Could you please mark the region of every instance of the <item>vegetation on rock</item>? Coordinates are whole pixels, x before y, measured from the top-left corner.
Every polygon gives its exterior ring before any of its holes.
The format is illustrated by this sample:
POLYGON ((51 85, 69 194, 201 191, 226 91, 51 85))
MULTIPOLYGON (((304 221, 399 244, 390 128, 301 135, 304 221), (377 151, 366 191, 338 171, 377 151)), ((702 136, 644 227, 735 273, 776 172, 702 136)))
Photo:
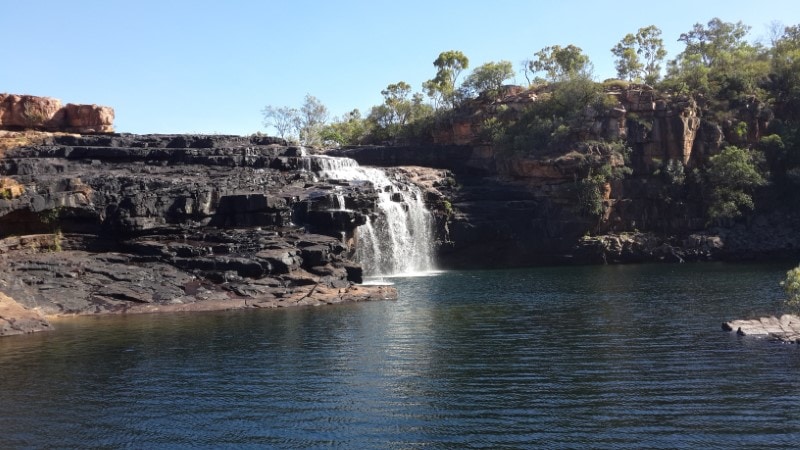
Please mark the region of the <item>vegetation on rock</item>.
POLYGON ((744 209, 753 209, 754 205, 751 192, 754 188, 763 185, 766 181, 753 162, 753 155, 746 150, 733 146, 724 148, 721 153, 710 158, 708 172, 708 176, 711 189, 711 200, 708 215, 711 220, 730 219, 740 216, 744 209))
POLYGON ((800 265, 786 272, 786 279, 780 283, 787 295, 786 304, 795 309, 800 309, 800 265))
POLYGON ((364 114, 356 110, 327 123, 323 114, 316 121, 279 121, 284 116, 300 115, 301 109, 266 107, 265 123, 306 145, 399 144, 451 143, 490 146, 498 161, 522 158, 545 161, 561 160, 570 155, 579 155, 585 163, 575 171, 576 195, 584 213, 594 217, 603 213, 601 193, 610 181, 635 177, 649 180, 664 205, 687 217, 699 213, 706 224, 729 223, 733 220, 744 220, 757 210, 760 197, 781 199, 787 204, 797 203, 800 186, 800 25, 774 27, 769 43, 748 42, 749 25, 714 18, 672 38, 684 44, 682 51, 668 60, 660 28, 653 24, 624 35, 611 50, 619 79, 599 82, 593 78, 591 58, 575 45, 548 45, 535 52, 520 68, 528 86, 505 86, 514 74, 509 61, 487 62, 470 71, 470 59, 458 50, 443 51, 433 62, 435 73, 417 92, 405 81, 392 82, 381 92, 385 101, 364 114), (610 167, 616 174, 610 178, 604 166, 610 167), (595 152, 604 146, 619 150, 595 152))
POLYGON ((508 61, 486 63, 474 69, 464 82, 462 87, 465 97, 473 97, 484 94, 494 99, 498 95, 504 82, 512 78, 514 74, 512 63, 508 61))

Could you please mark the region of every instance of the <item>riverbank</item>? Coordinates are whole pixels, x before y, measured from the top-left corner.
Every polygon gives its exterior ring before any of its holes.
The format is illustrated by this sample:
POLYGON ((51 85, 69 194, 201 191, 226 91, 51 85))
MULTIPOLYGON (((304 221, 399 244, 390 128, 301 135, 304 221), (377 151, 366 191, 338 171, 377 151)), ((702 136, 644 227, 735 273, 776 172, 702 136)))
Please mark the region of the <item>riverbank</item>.
MULTIPOLYGON (((56 254, 47 254, 27 259, 16 259, 12 265, 2 267, 2 279, 7 286, 7 279, 20 275, 20 266, 39 264, 42 271, 38 278, 39 287, 33 297, 28 296, 31 290, 22 294, 29 305, 31 301, 41 306, 29 307, 0 292, 0 337, 52 330, 56 328, 53 323, 76 316, 169 313, 186 313, 233 310, 322 306, 369 301, 397 300, 397 291, 393 286, 346 284, 336 287, 319 282, 309 273, 303 285, 268 286, 262 281, 257 291, 247 291, 240 285, 236 287, 197 282, 189 284, 183 294, 171 298, 158 295, 165 292, 174 274, 166 273, 160 278, 156 275, 152 280, 163 287, 150 293, 141 281, 117 279, 113 281, 102 275, 98 276, 97 267, 86 263, 93 257, 83 252, 67 251, 56 254), (83 273, 72 273, 69 284, 57 281, 70 268, 80 267, 83 273), (55 259, 61 260, 57 267, 43 268, 55 259)), ((103 271, 120 275, 124 273, 116 263, 106 265, 103 271)), ((25 282, 33 281, 28 277, 25 282)))

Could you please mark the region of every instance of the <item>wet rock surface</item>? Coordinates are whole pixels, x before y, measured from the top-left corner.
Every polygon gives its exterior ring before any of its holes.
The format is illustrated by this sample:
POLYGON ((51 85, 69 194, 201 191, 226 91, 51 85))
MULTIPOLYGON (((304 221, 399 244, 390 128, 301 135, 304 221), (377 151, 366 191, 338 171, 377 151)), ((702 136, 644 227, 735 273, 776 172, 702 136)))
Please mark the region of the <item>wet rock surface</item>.
POLYGON ((374 211, 376 195, 371 185, 318 181, 301 150, 279 139, 257 136, 119 135, 50 135, 42 144, 9 148, 0 162, 0 174, 15 191, 0 198, 0 290, 26 309, 46 314, 87 314, 316 305, 396 297, 394 288, 360 286, 362 269, 351 260, 354 231, 374 211), (340 197, 346 198, 348 210, 339 209, 340 197))

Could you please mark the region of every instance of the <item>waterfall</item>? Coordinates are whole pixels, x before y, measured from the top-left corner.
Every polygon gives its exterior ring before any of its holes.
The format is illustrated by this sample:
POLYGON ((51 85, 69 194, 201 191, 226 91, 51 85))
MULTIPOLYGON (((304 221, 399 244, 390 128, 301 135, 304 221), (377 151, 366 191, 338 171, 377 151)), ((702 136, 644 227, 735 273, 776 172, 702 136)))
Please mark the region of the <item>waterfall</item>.
POLYGON ((335 195, 337 202, 337 206, 339 211, 345 211, 346 209, 346 200, 344 195, 340 192, 336 192, 335 195))
MULTIPOLYGON (((433 246, 433 220, 424 203, 423 192, 415 185, 398 177, 391 180, 383 170, 361 166, 353 159, 321 156, 310 157, 312 169, 322 178, 366 182, 371 183, 378 193, 378 205, 379 213, 374 220, 370 219, 356 230, 356 260, 363 265, 366 277, 405 276, 420 275, 435 270, 432 256, 433 246)), ((340 205, 344 204, 342 197, 340 205)))

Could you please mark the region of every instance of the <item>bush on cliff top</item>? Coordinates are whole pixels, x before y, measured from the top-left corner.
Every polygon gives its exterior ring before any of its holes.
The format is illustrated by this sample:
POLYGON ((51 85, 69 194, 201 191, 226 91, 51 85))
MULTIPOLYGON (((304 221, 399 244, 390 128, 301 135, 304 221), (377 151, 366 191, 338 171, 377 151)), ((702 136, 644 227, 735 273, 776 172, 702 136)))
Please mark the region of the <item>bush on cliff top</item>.
POLYGON ((519 154, 536 156, 563 151, 572 143, 578 141, 585 124, 590 119, 587 114, 603 114, 616 104, 605 94, 602 84, 596 83, 589 78, 576 76, 570 79, 553 84, 551 92, 541 94, 536 102, 531 103, 520 117, 508 125, 499 141, 502 150, 519 154))

